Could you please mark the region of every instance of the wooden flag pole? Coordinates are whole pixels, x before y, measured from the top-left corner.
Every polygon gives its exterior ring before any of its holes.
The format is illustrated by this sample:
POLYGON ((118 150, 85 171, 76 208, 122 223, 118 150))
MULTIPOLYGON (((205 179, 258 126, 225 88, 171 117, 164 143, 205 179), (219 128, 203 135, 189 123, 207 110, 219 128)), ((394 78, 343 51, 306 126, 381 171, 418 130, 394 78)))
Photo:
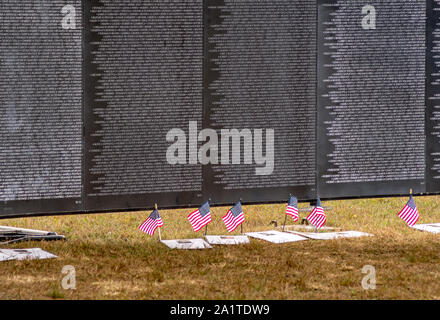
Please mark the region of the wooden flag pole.
MULTIPOLYGON (((413 188, 409 189, 409 195, 412 196, 412 189, 413 188)), ((406 223, 405 225, 409 228, 412 228, 406 223)))
MULTIPOLYGON (((241 234, 243 234, 243 223, 241 223, 240 227, 241 225, 241 234)), ((242 199, 241 197, 239 200, 241 205, 242 199)))
MULTIPOLYGON (((317 226, 315 226, 315 233, 318 233, 319 231, 317 226)), ((316 201, 315 207, 316 209, 317 203, 316 201)))
MULTIPOLYGON (((205 227, 205 237, 207 235, 208 229, 208 223, 205 227)), ((211 198, 209 198, 208 200, 209 206, 211 203, 211 198)))
MULTIPOLYGON (((285 216, 284 223, 282 228, 282 232, 284 232, 286 223, 287 221, 287 214, 285 214, 285 216)), ((291 195, 290 193, 289 198, 290 200, 291 195)))
MULTIPOLYGON (((159 226, 158 230, 158 234, 159 238, 158 241, 161 242, 162 241, 161 236, 161 231, 159 226)), ((157 207, 157 203, 155 203, 155 210, 157 210, 158 206, 157 207)))

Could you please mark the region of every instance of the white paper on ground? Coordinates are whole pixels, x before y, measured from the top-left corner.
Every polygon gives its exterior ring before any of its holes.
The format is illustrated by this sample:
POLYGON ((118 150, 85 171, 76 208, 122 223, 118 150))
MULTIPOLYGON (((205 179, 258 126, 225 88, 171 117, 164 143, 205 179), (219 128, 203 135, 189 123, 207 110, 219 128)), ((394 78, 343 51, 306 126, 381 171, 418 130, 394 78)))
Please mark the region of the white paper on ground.
POLYGON ((202 239, 182 239, 178 240, 162 240, 161 242, 167 246, 172 249, 181 249, 185 250, 202 249, 207 249, 212 248, 207 242, 202 239))
POLYGON ((374 235, 357 231, 353 231, 331 232, 320 233, 310 232, 298 232, 290 231, 291 233, 303 236, 310 239, 317 240, 330 240, 342 238, 356 238, 370 236, 374 236, 374 235))
MULTIPOLYGON (((315 229, 317 228, 311 225, 286 225, 285 227, 285 231, 308 230, 313 231, 317 230, 315 229)), ((320 230, 325 231, 342 231, 342 228, 338 228, 332 227, 323 226, 320 230)), ((279 227, 282 228, 282 227, 283 226, 279 227)))
POLYGON ((440 233, 440 223, 433 223, 429 224, 417 224, 413 226, 411 227, 413 228, 422 231, 424 231, 437 234, 440 233))
POLYGON ((246 233, 246 235, 257 239, 268 241, 270 242, 279 244, 280 243, 284 243, 300 241, 306 240, 308 239, 304 237, 296 234, 277 231, 276 230, 272 230, 270 231, 258 232, 246 233))
POLYGON ((56 258, 58 257, 54 255, 39 248, 33 248, 31 249, 0 249, 0 261, 19 260, 23 260, 27 259, 31 260, 36 259, 47 259, 56 258))
POLYGON ((248 237, 243 235, 237 236, 231 236, 211 235, 206 235, 205 237, 208 243, 212 245, 231 245, 246 244, 250 243, 249 239, 248 237))
POLYGON ((19 228, 4 226, 0 226, 0 232, 24 232, 28 234, 37 235, 41 235, 56 234, 53 232, 38 230, 31 229, 19 228))

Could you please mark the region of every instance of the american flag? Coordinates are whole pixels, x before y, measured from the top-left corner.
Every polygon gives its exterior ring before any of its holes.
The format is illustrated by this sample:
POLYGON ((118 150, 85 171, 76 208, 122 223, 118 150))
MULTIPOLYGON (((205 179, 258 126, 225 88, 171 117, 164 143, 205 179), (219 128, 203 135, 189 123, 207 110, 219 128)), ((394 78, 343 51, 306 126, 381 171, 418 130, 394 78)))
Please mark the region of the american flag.
POLYGON ((411 194, 409 200, 403 209, 399 212, 398 216, 402 219, 410 226, 414 226, 417 222, 419 218, 419 213, 417 209, 413 198, 411 194))
POLYGON ((242 209, 241 202, 237 202, 227 213, 222 219, 224 222, 228 231, 229 232, 233 232, 239 225, 245 221, 244 213, 243 213, 242 209))
POLYGON ((299 218, 298 211, 298 207, 297 209, 298 204, 298 200, 296 197, 292 196, 291 196, 288 202, 287 208, 286 211, 286 215, 288 215, 292 217, 294 222, 297 222, 299 218))
POLYGON ((318 198, 317 204, 310 214, 307 216, 307 220, 318 229, 320 229, 326 222, 326 216, 322 207, 320 199, 318 198))
POLYGON ((150 215, 147 220, 144 221, 139 227, 140 230, 152 236, 157 228, 163 226, 163 222, 157 209, 155 209, 150 215))
POLYGON ((191 213, 188 217, 188 219, 191 225, 195 232, 199 231, 201 229, 212 221, 211 218, 210 208, 209 201, 208 201, 202 205, 199 209, 191 213))

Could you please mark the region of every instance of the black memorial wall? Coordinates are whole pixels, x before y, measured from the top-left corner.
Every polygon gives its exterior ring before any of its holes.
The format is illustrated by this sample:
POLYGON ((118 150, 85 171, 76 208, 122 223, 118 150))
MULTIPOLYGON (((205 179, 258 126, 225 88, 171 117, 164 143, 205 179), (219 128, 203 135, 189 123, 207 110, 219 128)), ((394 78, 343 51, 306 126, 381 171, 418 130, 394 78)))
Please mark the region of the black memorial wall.
POLYGON ((43 0, 11 1, 0 0, 0 106, 1 110, 0 163, 0 217, 150 208, 156 203, 161 207, 194 207, 209 199, 213 205, 230 204, 240 199, 244 203, 284 202, 291 193, 303 200, 404 195, 412 188, 416 194, 440 194, 440 0, 152 0, 43 0))

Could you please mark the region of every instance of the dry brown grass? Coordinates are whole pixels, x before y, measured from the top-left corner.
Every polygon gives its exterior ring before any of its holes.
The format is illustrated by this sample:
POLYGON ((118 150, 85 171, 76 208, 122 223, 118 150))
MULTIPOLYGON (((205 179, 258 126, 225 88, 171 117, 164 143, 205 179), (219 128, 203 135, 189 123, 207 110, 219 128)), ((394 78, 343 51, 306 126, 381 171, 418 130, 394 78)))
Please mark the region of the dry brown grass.
MULTIPOLYGON (((440 299, 440 235, 434 235, 409 229, 396 215, 408 199, 394 198, 324 202, 324 206, 330 206, 334 209, 328 212, 328 226, 340 226, 345 230, 358 230, 376 234, 374 238, 344 239, 329 241, 308 241, 279 245, 251 239, 251 244, 234 247, 216 247, 212 250, 196 251, 172 251, 136 229, 147 216, 147 212, 31 218, 0 221, 4 225, 55 231, 68 237, 68 241, 16 244, 8 248, 40 247, 59 256, 58 259, 43 261, 18 261, 2 262, 0 272, 0 299, 247 299, 440 299), (361 285, 363 265, 373 265, 377 272, 377 290, 364 291, 361 285), (66 265, 74 265, 77 275, 77 290, 65 290, 61 289, 62 269, 66 265)), ((285 205, 243 206, 246 217, 245 231, 264 230, 272 229, 267 224, 272 220, 283 221, 285 205)), ((185 218, 190 210, 161 210, 165 226, 162 231, 163 239, 201 237, 202 231, 196 236, 185 218)), ((440 222, 440 197, 418 197, 416 202, 421 213, 421 223, 440 222)), ((214 220, 209 229, 211 234, 226 234, 221 219, 227 208, 212 208, 214 220)))

